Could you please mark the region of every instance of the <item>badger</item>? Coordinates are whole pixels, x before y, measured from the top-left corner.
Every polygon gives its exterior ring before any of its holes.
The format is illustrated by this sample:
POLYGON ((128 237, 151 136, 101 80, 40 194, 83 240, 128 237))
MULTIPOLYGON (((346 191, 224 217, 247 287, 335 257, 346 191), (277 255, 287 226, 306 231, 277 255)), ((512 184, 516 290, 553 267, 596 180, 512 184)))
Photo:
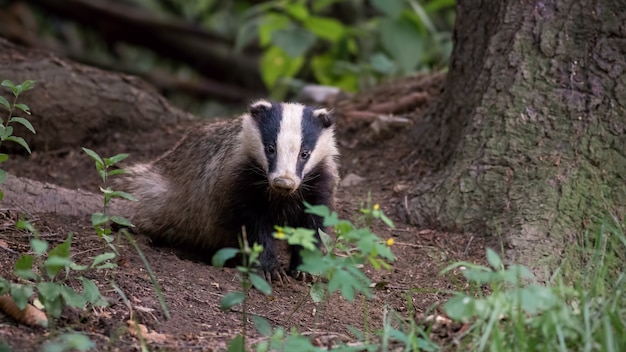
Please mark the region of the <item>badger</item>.
POLYGON ((302 262, 300 246, 290 246, 290 260, 287 273, 279 263, 273 235, 276 225, 315 229, 318 245, 320 241, 318 230, 323 228, 323 220, 318 216, 306 213, 304 203, 332 207, 338 182, 337 149, 333 116, 324 108, 317 109, 297 103, 280 103, 260 99, 249 106, 248 112, 233 120, 208 123, 190 130, 174 147, 152 162, 130 166, 116 184, 137 198, 132 206, 130 217, 137 230, 147 235, 157 243, 198 250, 210 254, 223 247, 238 247, 240 234, 245 231, 249 243, 259 243, 264 247, 259 259, 261 272, 266 278, 283 280, 287 275, 300 276, 297 268, 302 262))

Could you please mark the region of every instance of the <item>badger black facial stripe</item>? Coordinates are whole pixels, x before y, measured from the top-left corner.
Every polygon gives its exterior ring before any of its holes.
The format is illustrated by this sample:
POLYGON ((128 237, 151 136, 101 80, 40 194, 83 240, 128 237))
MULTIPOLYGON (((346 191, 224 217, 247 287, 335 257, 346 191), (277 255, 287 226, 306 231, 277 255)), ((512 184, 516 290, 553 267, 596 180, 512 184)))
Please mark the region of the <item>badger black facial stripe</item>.
MULTIPOLYGON (((303 110, 301 128, 302 138, 301 147, 301 151, 314 151, 323 127, 314 112, 310 107, 307 107, 303 110)), ((304 167, 310 159, 302 160, 299 157, 297 167, 297 172, 302 178, 304 167)))
POLYGON ((282 116, 282 107, 280 104, 263 101, 263 106, 268 106, 265 104, 271 104, 271 108, 269 108, 264 112, 263 116, 259 116, 257 123, 261 137, 262 142, 264 146, 264 150, 268 165, 268 170, 272 170, 275 168, 277 152, 272 155, 267 153, 266 148, 269 146, 273 146, 275 151, 277 151, 276 147, 278 135, 280 133, 282 116))

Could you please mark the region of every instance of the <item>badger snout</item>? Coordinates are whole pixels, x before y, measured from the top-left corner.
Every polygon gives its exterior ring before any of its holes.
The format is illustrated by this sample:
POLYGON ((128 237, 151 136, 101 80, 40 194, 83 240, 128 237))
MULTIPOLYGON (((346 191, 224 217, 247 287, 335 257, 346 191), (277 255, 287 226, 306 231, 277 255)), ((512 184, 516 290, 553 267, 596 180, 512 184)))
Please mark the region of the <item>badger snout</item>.
POLYGON ((294 192, 297 188, 297 186, 296 181, 291 178, 287 177, 277 177, 273 179, 272 180, 271 185, 273 189, 279 192, 284 193, 289 193, 294 192))

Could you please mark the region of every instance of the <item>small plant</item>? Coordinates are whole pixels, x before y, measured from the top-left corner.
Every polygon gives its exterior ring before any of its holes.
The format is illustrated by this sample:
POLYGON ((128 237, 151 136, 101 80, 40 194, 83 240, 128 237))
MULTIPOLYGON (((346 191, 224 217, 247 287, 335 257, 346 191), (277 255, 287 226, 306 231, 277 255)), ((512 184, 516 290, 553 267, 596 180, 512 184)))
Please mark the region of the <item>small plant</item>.
POLYGON ((19 229, 27 229, 34 237, 30 240, 31 254, 24 254, 16 262, 14 268, 15 275, 21 279, 22 283, 11 283, 0 276, 0 295, 9 293, 20 310, 24 310, 33 294, 37 291, 38 300, 44 308, 48 317, 57 318, 61 315, 63 307, 68 306, 84 309, 87 303, 97 306, 106 306, 107 302, 93 281, 83 276, 77 277, 82 283, 83 293, 79 293, 66 284, 70 278, 74 278, 78 272, 84 272, 88 270, 98 270, 115 268, 116 264, 110 262, 111 256, 108 252, 94 257, 90 265, 80 265, 71 260, 70 249, 73 234, 69 233, 66 241, 51 249, 48 242, 39 238, 38 233, 29 222, 20 219, 15 226, 19 229))
MULTIPOLYGON (((132 201, 136 201, 136 198, 126 192, 112 190, 107 181, 112 176, 126 173, 125 169, 120 169, 110 170, 110 168, 128 157, 128 154, 123 153, 107 158, 103 158, 94 151, 83 147, 83 151, 92 159, 94 160, 96 169, 101 178, 102 182, 100 189, 103 194, 103 212, 92 213, 92 224, 97 234, 105 240, 108 246, 118 254, 117 248, 113 244, 114 238, 110 224, 113 223, 126 227, 133 227, 131 221, 124 217, 116 215, 110 215, 108 211, 109 204, 113 198, 121 198, 132 201)), ((149 275, 156 292, 158 299, 167 319, 171 317, 161 289, 154 273, 145 256, 130 233, 124 228, 119 231, 124 235, 138 253, 149 275)))
MULTIPOLYGON (((332 212, 325 206, 313 206, 305 203, 308 213, 320 216, 324 219, 324 226, 333 227, 336 234, 335 240, 320 230, 322 241, 326 251, 324 255, 316 246, 315 230, 303 228, 277 227, 273 237, 302 247, 303 263, 298 269, 311 275, 319 276, 323 280, 318 280, 311 286, 310 295, 315 302, 321 302, 328 294, 338 291, 348 300, 353 301, 357 292, 362 292, 367 298, 371 296, 371 280, 360 270, 363 264, 370 263, 377 269, 391 267, 387 262, 395 259, 390 249, 394 239, 384 240, 375 235, 369 228, 358 228, 349 221, 339 219, 336 212, 332 212)), ((248 244, 244 229, 240 249, 226 248, 220 250, 213 256, 213 266, 222 267, 226 261, 240 255, 243 263, 237 268, 242 286, 242 292, 232 292, 224 296, 221 301, 222 310, 227 310, 238 304, 242 304, 242 333, 236 336, 229 345, 229 351, 243 351, 247 332, 247 311, 246 300, 249 288, 254 287, 266 295, 271 294, 271 286, 257 273, 258 258, 264 248, 256 243, 251 246, 248 244)), ((322 351, 294 329, 288 333, 281 326, 273 330, 268 322, 262 317, 252 316, 256 329, 269 339, 257 344, 257 351, 277 350, 282 351, 322 351)), ((367 220, 380 219, 389 225, 394 225, 383 213, 378 205, 361 210, 367 220)))
MULTIPOLYGON (((251 247, 247 239, 245 228, 243 228, 240 249, 234 248, 224 248, 215 253, 212 259, 212 265, 216 267, 223 267, 227 261, 234 258, 238 255, 242 258, 241 265, 235 267, 239 273, 238 277, 241 283, 242 291, 237 291, 228 293, 221 299, 220 304, 221 309, 226 311, 239 304, 242 304, 242 333, 238 335, 229 342, 229 351, 244 351, 246 343, 248 314, 247 307, 248 290, 253 286, 265 295, 270 295, 272 291, 270 284, 258 273, 259 261, 259 257, 263 251, 263 247, 255 242, 251 247)), ((252 315, 252 318, 256 326, 270 326, 267 322, 260 317, 252 315)))
POLYGON ((108 183, 109 178, 112 176, 125 173, 125 170, 121 169, 110 170, 111 167, 128 157, 128 154, 118 154, 109 158, 102 158, 93 150, 86 148, 82 148, 87 155, 94 160, 96 169, 101 178, 102 182, 100 190, 103 194, 103 212, 92 213, 92 224, 98 236, 103 238, 110 247, 117 253, 117 249, 112 244, 114 237, 111 229, 108 225, 112 222, 125 227, 131 227, 133 226, 129 220, 121 216, 113 215, 109 215, 108 210, 109 204, 113 198, 122 198, 133 201, 137 201, 133 196, 125 192, 112 190, 108 183))
MULTIPOLYGON (((22 137, 16 136, 13 133, 13 128, 11 125, 15 123, 21 124, 34 134, 36 131, 30 122, 26 119, 22 117, 14 116, 14 111, 19 110, 30 116, 30 108, 25 104, 16 102, 21 94, 33 88, 35 81, 27 80, 20 84, 14 85, 10 80, 3 80, 1 85, 10 89, 14 96, 12 104, 4 97, 0 95, 0 104, 9 112, 6 120, 0 117, 0 145, 5 141, 15 142, 31 153, 30 147, 22 137)), ((0 169, 0 183, 2 183, 6 180, 7 174, 3 169, 0 169)), ((7 160, 9 156, 3 153, 0 153, 0 163, 1 163, 7 160)), ((0 192, 0 201, 4 195, 1 189, 0 192)))
MULTIPOLYGON (((337 212, 332 212, 325 206, 313 206, 306 203, 306 212, 315 215, 322 216, 324 226, 333 228, 336 236, 334 240, 323 231, 319 231, 326 253, 322 253, 315 246, 315 230, 300 228, 276 227, 275 238, 286 240, 291 245, 299 245, 303 247, 302 253, 303 263, 298 269, 313 275, 323 277, 311 287, 310 294, 315 302, 321 301, 327 293, 339 291, 346 300, 353 301, 358 291, 367 297, 371 296, 371 281, 361 270, 362 265, 369 263, 376 269, 390 269, 389 261, 396 260, 390 248, 394 242, 393 238, 383 240, 371 231, 369 227, 358 227, 348 220, 339 220, 337 212)), ((372 206, 361 210, 366 218, 379 219, 393 228, 393 223, 384 214, 377 203, 372 206)))
POLYGON ((623 264, 626 241, 626 233, 623 225, 619 220, 603 221, 596 233, 586 234, 581 252, 589 265, 577 268, 572 273, 564 272, 562 267, 547 285, 538 285, 529 269, 518 264, 506 267, 496 252, 488 248, 486 256, 489 267, 463 262, 455 263, 446 268, 442 273, 461 268, 465 278, 477 288, 472 294, 458 293, 444 305, 445 312, 454 320, 469 323, 469 328, 459 347, 479 351, 567 351, 571 350, 590 351, 621 351, 626 344, 626 275, 623 264), (571 283, 567 284, 562 277, 566 277, 571 283))

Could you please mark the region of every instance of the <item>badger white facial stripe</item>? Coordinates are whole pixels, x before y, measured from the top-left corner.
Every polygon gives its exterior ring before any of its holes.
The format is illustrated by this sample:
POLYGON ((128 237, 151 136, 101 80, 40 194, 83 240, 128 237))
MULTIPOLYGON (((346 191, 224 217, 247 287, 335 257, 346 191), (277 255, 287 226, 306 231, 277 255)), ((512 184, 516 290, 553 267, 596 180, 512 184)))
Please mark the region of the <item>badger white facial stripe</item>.
POLYGON ((299 186, 300 178, 297 174, 296 168, 300 151, 302 140, 301 124, 304 108, 301 104, 282 103, 282 118, 276 141, 276 161, 274 170, 270 170, 270 180, 276 177, 287 177, 292 179, 296 182, 296 186, 299 186))
POLYGON ((313 111, 313 116, 315 117, 319 117, 321 115, 325 115, 329 113, 327 109, 321 108, 323 109, 318 109, 313 111))
POLYGON ((333 158, 339 155, 338 149, 335 144, 334 134, 334 130, 331 128, 327 128, 322 131, 317 141, 315 149, 312 152, 307 163, 304 167, 303 174, 304 175, 308 174, 313 168, 323 162, 327 158, 333 158))
POLYGON ((269 101, 265 100, 261 99, 263 100, 259 100, 251 104, 250 106, 252 109, 257 108, 261 106, 263 106, 269 109, 270 107, 271 109, 272 105, 269 101))
POLYGON ((267 170, 269 166, 265 154, 261 133, 257 125, 249 114, 245 114, 242 119, 242 130, 239 136, 239 142, 242 146, 242 152, 246 155, 250 156, 259 163, 264 170, 267 170))

